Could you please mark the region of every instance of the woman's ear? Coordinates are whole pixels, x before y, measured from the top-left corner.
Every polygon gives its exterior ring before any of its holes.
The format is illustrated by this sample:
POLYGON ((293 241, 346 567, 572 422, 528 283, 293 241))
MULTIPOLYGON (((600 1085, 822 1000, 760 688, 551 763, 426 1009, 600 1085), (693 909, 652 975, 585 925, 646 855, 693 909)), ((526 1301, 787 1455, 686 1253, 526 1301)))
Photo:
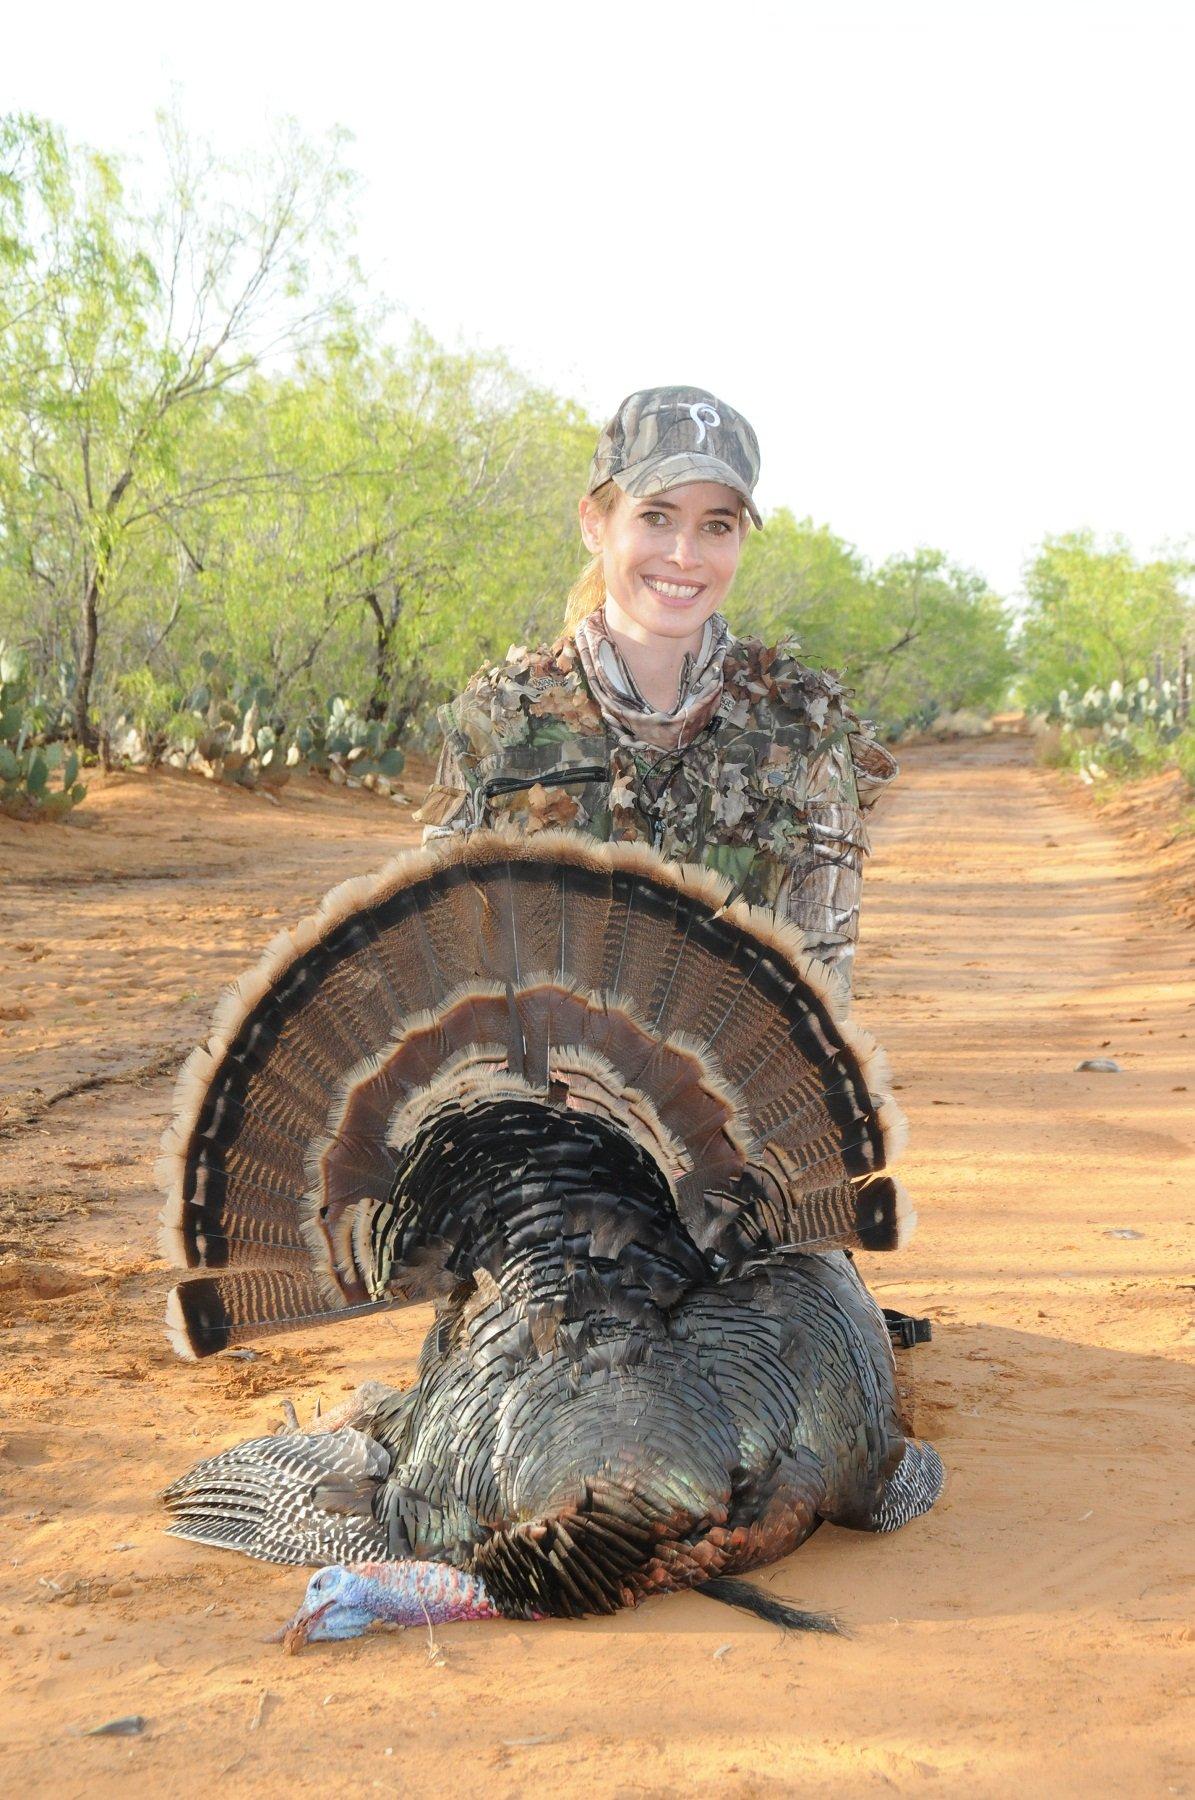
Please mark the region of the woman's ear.
POLYGON ((603 537, 604 516, 593 496, 588 494, 581 497, 578 508, 582 538, 586 548, 594 555, 601 554, 603 537))

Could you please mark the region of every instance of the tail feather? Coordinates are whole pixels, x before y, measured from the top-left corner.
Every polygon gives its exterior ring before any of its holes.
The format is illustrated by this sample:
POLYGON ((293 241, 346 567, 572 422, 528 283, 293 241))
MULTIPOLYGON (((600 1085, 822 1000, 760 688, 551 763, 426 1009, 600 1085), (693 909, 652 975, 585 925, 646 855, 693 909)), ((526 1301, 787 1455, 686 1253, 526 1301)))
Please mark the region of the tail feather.
POLYGON ((834 1615, 803 1610, 777 1599, 745 1581, 729 1577, 719 1577, 701 1584, 695 1592, 737 1608, 783 1629, 830 1634, 845 1635, 843 1625, 834 1615))
POLYGON ((769 1246, 807 1250, 859 1247, 875 1251, 893 1250, 907 1240, 916 1221, 903 1184, 885 1174, 861 1183, 840 1180, 801 1194, 786 1184, 783 1164, 771 1159, 761 1167, 753 1167, 736 1192, 741 1205, 724 1213, 717 1230, 717 1253, 735 1264, 769 1246))
POLYGON ((323 1287, 311 1273, 271 1268, 248 1268, 224 1275, 200 1276, 179 1284, 167 1298, 167 1332, 177 1353, 188 1360, 200 1359, 251 1340, 339 1318, 377 1311, 387 1303, 331 1304, 323 1287))
POLYGON ((602 991, 606 948, 611 936, 611 917, 614 907, 612 865, 597 858, 588 857, 574 862, 562 860, 559 867, 557 955, 544 966, 554 969, 557 981, 580 992, 602 991))

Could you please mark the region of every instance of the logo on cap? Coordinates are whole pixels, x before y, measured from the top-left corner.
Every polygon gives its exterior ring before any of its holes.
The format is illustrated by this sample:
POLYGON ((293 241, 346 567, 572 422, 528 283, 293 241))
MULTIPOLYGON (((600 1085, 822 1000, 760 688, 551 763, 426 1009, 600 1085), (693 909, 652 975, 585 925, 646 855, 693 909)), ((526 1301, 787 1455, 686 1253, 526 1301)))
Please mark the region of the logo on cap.
POLYGON ((704 442, 707 434, 706 427, 717 428, 721 425, 721 418, 715 407, 707 402, 695 402, 687 408, 689 415, 698 426, 698 445, 704 442))

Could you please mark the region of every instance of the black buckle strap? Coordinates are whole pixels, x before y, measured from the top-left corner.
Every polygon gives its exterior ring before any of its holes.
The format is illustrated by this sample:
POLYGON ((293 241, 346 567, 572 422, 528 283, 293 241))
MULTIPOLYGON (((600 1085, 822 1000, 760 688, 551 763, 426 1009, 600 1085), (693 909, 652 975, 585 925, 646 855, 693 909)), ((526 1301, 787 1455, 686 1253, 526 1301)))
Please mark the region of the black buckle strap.
POLYGON ((527 790, 536 785, 551 787, 589 783, 607 778, 609 771, 604 765, 575 764, 524 775, 495 775, 483 782, 479 791, 484 799, 527 790))
POLYGON ((883 1315, 890 1335, 894 1345, 908 1350, 917 1344, 932 1341, 932 1324, 928 1318, 917 1318, 890 1308, 883 1308, 883 1315))

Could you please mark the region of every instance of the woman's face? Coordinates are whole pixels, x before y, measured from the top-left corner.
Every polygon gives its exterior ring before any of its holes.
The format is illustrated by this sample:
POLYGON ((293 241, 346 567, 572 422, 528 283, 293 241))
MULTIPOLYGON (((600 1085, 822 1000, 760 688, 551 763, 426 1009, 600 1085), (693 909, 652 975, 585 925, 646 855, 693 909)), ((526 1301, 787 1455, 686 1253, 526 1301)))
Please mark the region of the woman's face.
POLYGON ((580 501, 581 531, 589 551, 601 555, 607 589, 624 617, 639 633, 696 642, 704 622, 721 606, 734 580, 742 542, 740 497, 730 486, 698 481, 646 499, 633 500, 619 491, 613 510, 603 516, 590 495, 580 501))

